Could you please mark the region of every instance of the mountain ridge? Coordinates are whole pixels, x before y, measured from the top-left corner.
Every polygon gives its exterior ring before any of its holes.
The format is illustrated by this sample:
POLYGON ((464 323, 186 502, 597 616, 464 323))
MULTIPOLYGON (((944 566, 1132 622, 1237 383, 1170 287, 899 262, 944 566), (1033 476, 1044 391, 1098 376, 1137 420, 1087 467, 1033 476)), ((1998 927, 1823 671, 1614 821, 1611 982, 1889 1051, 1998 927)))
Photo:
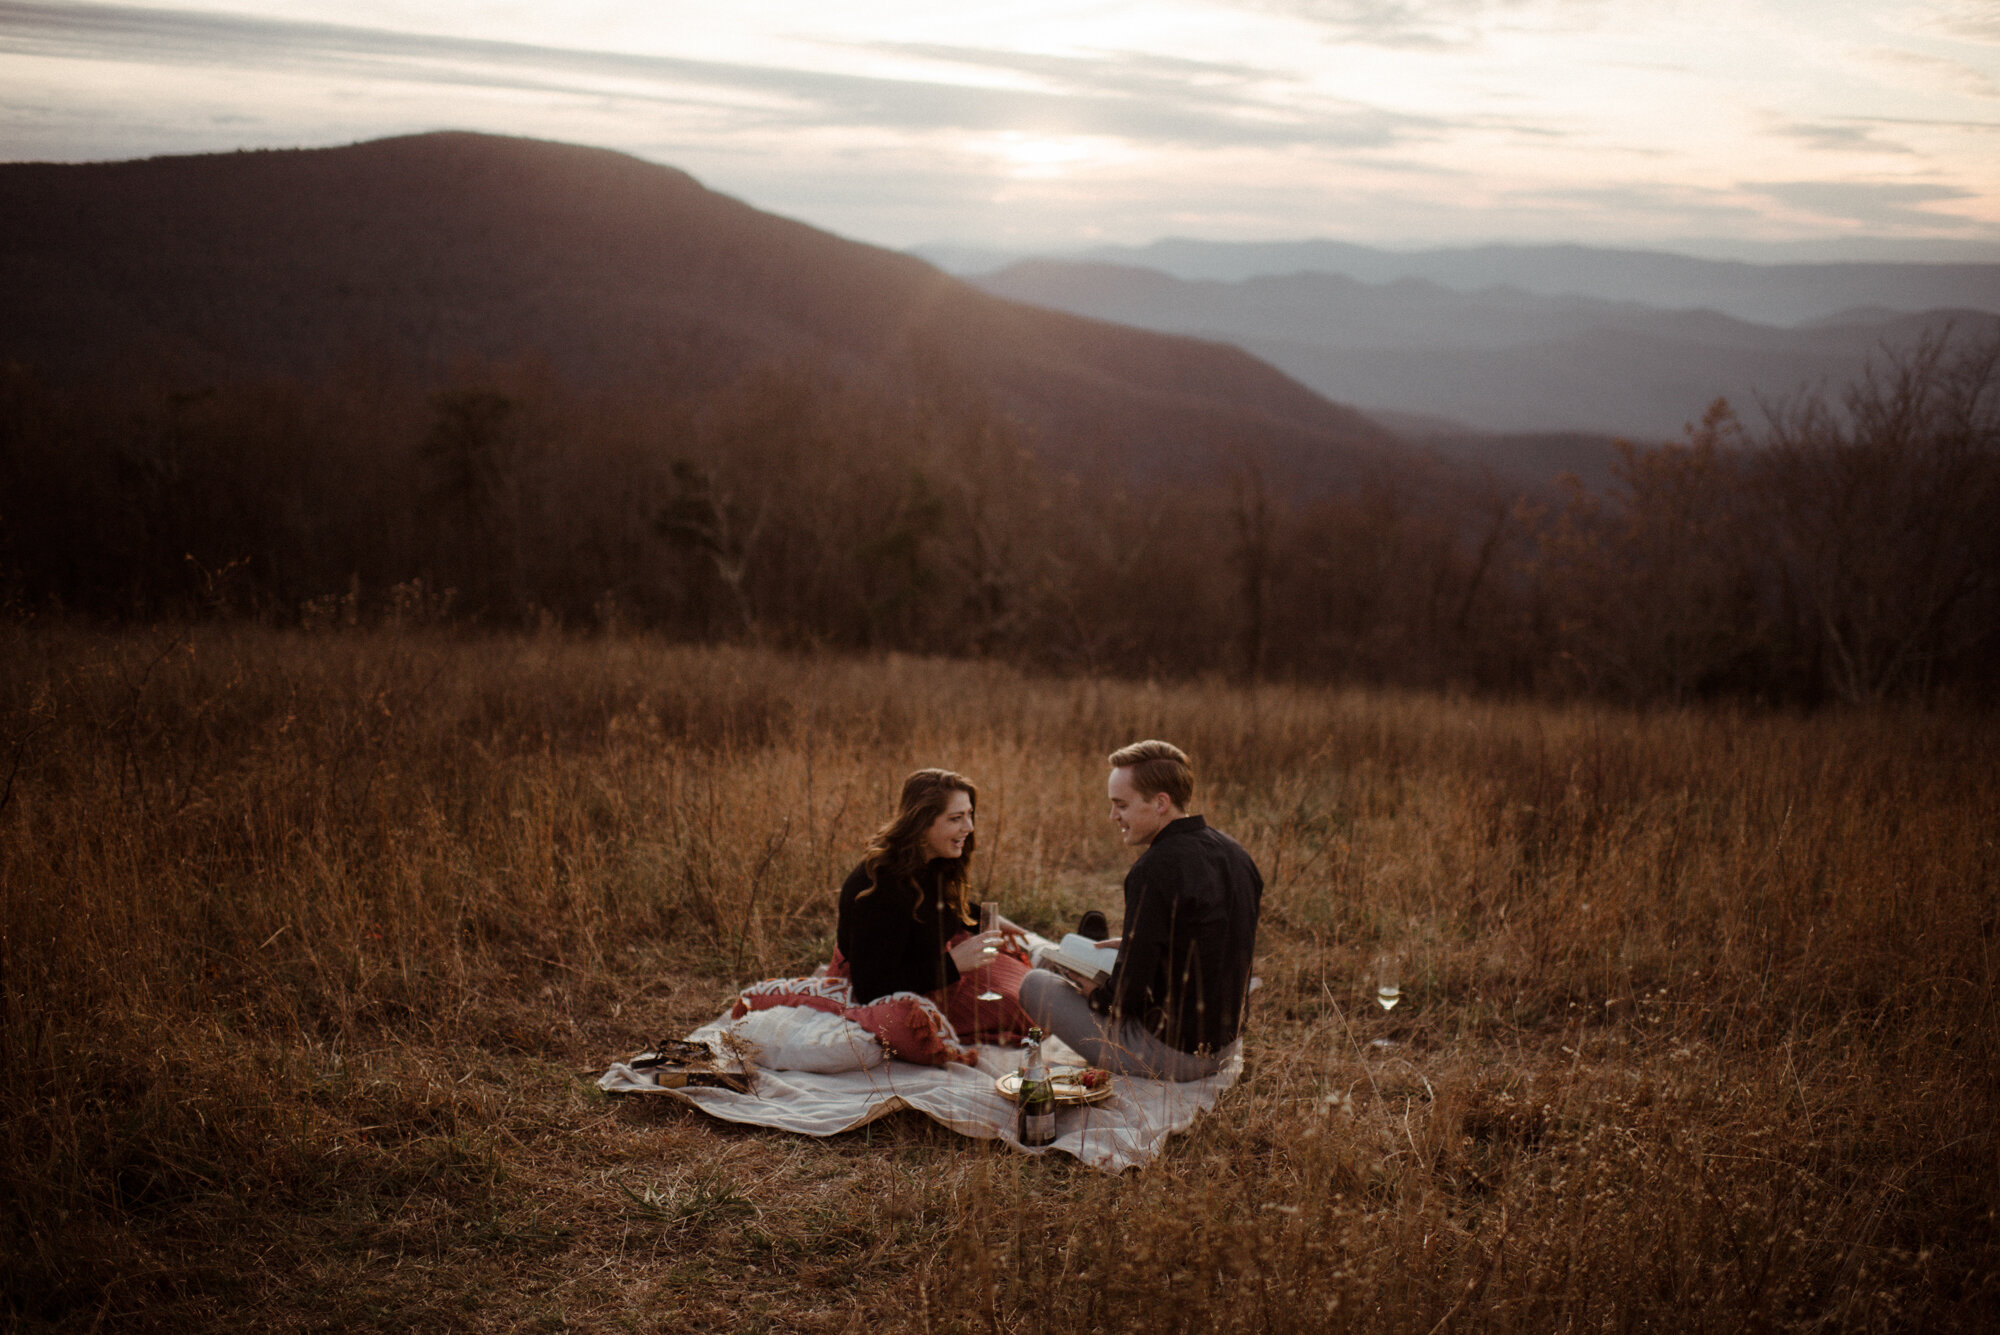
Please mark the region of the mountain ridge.
POLYGON ((946 363, 1030 429, 1057 461, 1201 477, 1248 449, 1317 484, 1347 474, 1400 445, 1393 434, 1231 345, 1163 335, 991 297, 908 255, 843 239, 708 190, 687 173, 603 149, 453 131, 376 140, 334 149, 274 150, 103 163, 0 165, 0 278, 14 295, 0 315, 0 358, 73 379, 170 364, 183 377, 322 374, 348 356, 379 356, 437 373, 456 360, 545 355, 560 374, 585 383, 626 383, 675 376, 722 379, 759 364, 802 362, 893 385, 915 354, 946 363))

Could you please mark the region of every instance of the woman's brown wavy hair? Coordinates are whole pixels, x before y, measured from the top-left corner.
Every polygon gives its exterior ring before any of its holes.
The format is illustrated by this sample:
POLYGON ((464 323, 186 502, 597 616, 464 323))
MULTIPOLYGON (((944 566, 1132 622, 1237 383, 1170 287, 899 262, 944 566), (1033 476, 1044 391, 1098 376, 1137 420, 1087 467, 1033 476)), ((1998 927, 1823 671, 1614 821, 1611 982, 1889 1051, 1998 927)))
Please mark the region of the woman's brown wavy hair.
MULTIPOLYGON (((967 793, 976 813, 977 789, 970 780, 955 772, 931 767, 910 774, 903 784, 895 816, 875 832, 865 850, 863 864, 872 884, 860 896, 873 893, 883 868, 913 882, 930 860, 923 847, 923 838, 932 823, 943 813, 954 792, 967 793)), ((969 832, 959 858, 939 860, 942 903, 963 919, 970 919, 968 894, 970 865, 976 844, 976 833, 969 832)))

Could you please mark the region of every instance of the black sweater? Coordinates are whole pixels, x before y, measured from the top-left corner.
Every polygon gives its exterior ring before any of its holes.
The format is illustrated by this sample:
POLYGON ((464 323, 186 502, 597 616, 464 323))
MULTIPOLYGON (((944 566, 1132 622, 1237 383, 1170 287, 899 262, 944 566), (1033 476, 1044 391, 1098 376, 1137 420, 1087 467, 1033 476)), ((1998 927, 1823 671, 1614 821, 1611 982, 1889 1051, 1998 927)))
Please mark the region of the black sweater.
POLYGON ((1123 938, 1113 975, 1094 999, 1116 1014, 1137 1020, 1164 1042, 1182 1051, 1219 1050, 1237 1037, 1247 992, 1262 892, 1261 876, 1247 852, 1230 836, 1208 827, 1201 816, 1189 816, 1170 822, 1132 865, 1125 877, 1123 938))
POLYGON ((865 867, 857 867, 845 880, 839 898, 837 944, 848 964, 855 1004, 863 1004, 895 991, 929 993, 955 983, 961 974, 945 950, 950 939, 962 931, 976 931, 977 923, 963 921, 942 902, 941 878, 933 864, 912 880, 883 868, 877 889, 863 897, 871 882, 865 867))

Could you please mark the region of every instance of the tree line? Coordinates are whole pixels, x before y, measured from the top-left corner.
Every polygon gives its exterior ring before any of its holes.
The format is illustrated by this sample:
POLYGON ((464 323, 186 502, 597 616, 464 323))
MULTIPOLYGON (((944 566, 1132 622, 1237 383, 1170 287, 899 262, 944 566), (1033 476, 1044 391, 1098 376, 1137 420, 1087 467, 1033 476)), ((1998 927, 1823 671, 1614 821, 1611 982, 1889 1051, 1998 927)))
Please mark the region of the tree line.
POLYGON ((818 368, 766 366, 721 387, 582 392, 533 361, 461 366, 439 385, 359 362, 319 379, 191 385, 163 371, 107 388, 57 384, 17 365, 0 371, 0 581, 15 616, 242 616, 325 628, 385 620, 632 630, 787 647, 996 656, 1054 670, 1316 679, 1667 702, 1722 698, 1805 705, 1939 696, 1993 700, 2000 669, 2000 342, 1941 335, 1890 353, 1852 384, 1763 407, 1754 425, 1718 401, 1678 444, 1624 447, 1614 483, 1525 494, 1462 467, 1412 453, 1338 489, 1306 492, 1246 451, 1201 486, 1150 487, 1137 477, 1071 469, 946 370, 886 391, 818 368))

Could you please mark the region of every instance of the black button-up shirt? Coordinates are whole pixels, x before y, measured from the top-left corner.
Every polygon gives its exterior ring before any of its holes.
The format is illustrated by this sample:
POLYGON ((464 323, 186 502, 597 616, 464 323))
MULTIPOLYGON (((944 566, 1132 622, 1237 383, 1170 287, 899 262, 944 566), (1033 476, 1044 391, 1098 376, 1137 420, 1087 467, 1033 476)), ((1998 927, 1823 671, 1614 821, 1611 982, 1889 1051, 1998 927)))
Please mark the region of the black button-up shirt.
POLYGON ((1196 815, 1168 823, 1129 869, 1124 882, 1123 938, 1113 976, 1099 991, 1114 1015, 1136 1019, 1165 1043, 1183 1051, 1219 1051, 1238 1036, 1247 995, 1263 882, 1253 860, 1240 844, 1196 815))

